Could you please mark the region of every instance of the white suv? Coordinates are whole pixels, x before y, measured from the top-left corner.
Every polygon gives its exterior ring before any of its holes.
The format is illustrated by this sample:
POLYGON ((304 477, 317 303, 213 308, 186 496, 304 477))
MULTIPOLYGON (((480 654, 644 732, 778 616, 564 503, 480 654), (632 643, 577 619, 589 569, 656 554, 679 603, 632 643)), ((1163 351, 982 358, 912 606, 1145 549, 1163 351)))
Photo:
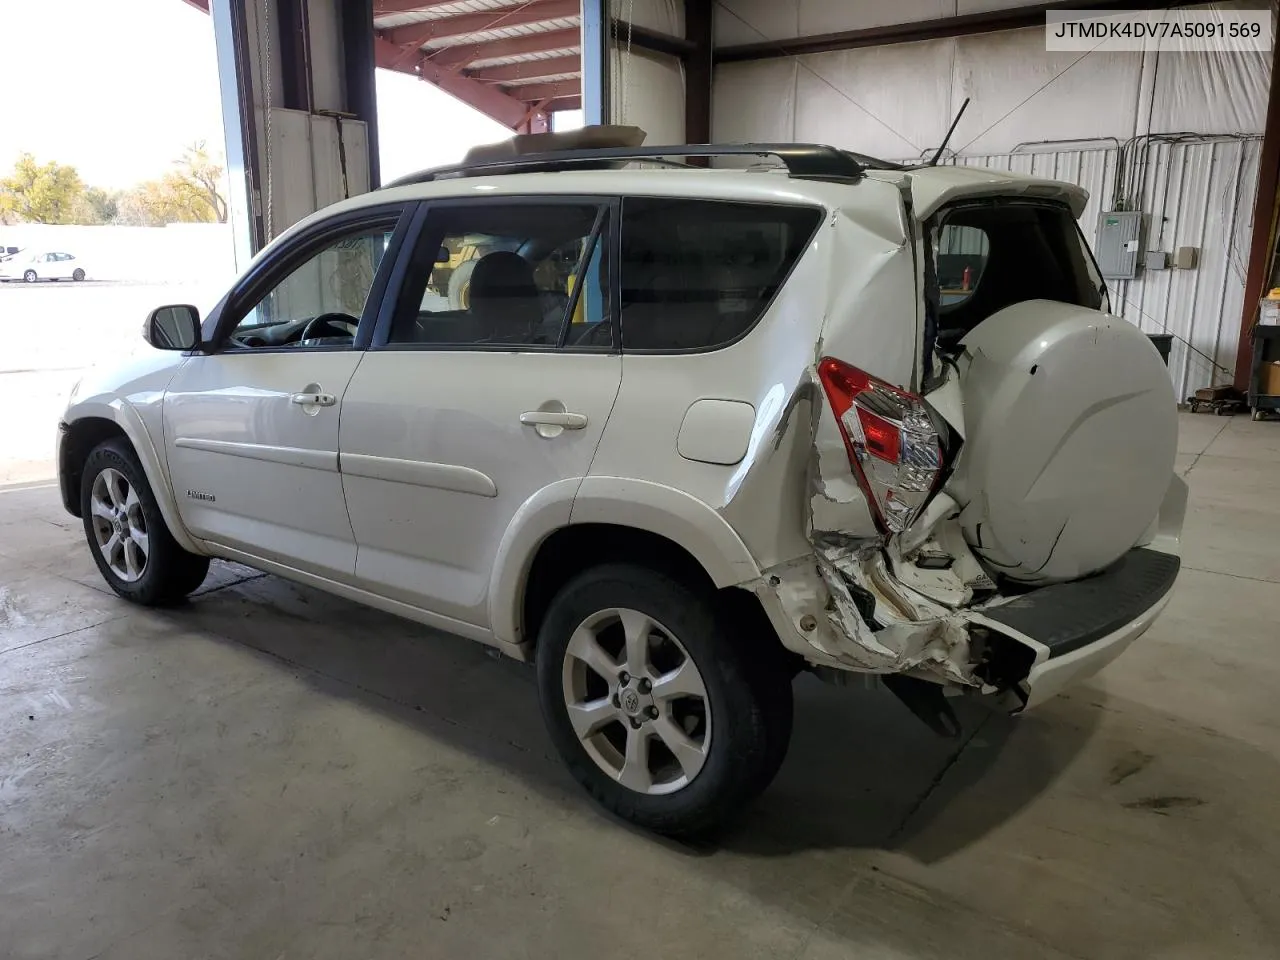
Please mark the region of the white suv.
POLYGON ((177 601, 201 584, 211 556, 239 561, 535 660, 545 720, 570 770, 606 808, 656 831, 688 835, 711 828, 767 786, 787 751, 795 673, 808 668, 828 680, 876 674, 935 730, 952 728, 949 695, 979 692, 1020 710, 1101 667, 1148 627, 1170 595, 1187 488, 1173 472, 1177 427, 1173 391, 1157 351, 1135 327, 1106 313, 1106 292, 1075 222, 1087 197, 1074 185, 962 167, 902 168, 824 146, 752 146, 559 151, 426 173, 315 214, 269 245, 201 325, 191 306, 162 307, 148 318, 147 339, 163 351, 77 386, 61 426, 60 486, 105 579, 119 595, 146 605, 177 601), (774 155, 777 169, 637 168, 627 160, 689 154, 774 155))

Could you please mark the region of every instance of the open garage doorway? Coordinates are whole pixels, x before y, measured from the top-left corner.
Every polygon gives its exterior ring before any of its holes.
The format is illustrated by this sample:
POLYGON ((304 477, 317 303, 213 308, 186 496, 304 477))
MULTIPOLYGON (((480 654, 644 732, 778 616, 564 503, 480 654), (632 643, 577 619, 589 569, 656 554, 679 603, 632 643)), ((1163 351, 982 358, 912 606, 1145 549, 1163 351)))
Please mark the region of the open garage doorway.
POLYGON ((60 35, 56 58, 47 44, 18 41, 47 34, 51 12, 42 4, 14 5, 5 11, 4 61, 11 86, 0 131, 0 250, 6 258, 0 265, 0 405, 8 412, 0 429, 0 486, 52 482, 58 417, 74 385, 97 365, 114 365, 147 349, 139 333, 148 309, 164 303, 190 302, 207 311, 233 276, 234 263, 227 217, 222 128, 213 30, 204 13, 176 0, 137 0, 126 15, 117 7, 92 0, 64 0, 55 19, 77 27, 60 35), (75 65, 93 64, 91 76, 75 65))

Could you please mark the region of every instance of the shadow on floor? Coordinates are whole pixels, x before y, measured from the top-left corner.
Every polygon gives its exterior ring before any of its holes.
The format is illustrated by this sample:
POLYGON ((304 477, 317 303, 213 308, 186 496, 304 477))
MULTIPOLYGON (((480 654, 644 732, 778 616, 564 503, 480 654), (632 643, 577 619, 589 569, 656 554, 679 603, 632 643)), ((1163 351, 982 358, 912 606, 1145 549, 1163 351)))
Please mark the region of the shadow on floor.
MULTIPOLYGON (((1066 724, 1008 718, 975 704, 960 703, 963 734, 954 741, 935 736, 885 689, 831 688, 806 675, 797 679, 795 728, 789 755, 775 783, 742 819, 712 843, 687 850, 698 855, 728 850, 751 856, 784 856, 802 849, 872 848, 900 850, 926 862, 943 857, 972 843, 1032 800, 1089 739, 1088 711, 1066 724), (1020 751, 1037 759, 992 803, 926 844, 916 838, 950 799, 969 790, 1013 735, 1031 741, 1047 733, 1052 726, 1053 747, 1020 751), (954 764, 963 750, 968 760, 963 766, 954 764)), ((187 606, 162 614, 177 629, 201 631, 248 647, 288 668, 302 668, 304 676, 329 695, 353 699, 511 771, 539 791, 567 804, 590 804, 563 769, 544 730, 531 667, 495 657, 483 647, 274 577, 258 577, 207 591, 187 606)))

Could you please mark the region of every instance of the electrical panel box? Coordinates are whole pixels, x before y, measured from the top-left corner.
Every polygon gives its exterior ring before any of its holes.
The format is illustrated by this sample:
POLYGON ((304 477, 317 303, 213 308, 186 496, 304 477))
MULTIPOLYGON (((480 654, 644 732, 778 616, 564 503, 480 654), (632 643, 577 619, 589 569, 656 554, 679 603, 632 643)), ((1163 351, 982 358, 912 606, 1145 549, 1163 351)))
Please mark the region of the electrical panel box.
POLYGON ((1145 255, 1144 267, 1148 270, 1164 270, 1168 268, 1168 255, 1165 251, 1159 250, 1148 250, 1145 255))
POLYGON ((1140 254, 1143 214, 1139 211, 1104 211, 1100 216, 1096 253, 1098 265, 1104 279, 1132 279, 1136 277, 1140 254))
POLYGON ((1177 248, 1173 260, 1173 265, 1179 269, 1192 269, 1196 267, 1198 259, 1198 248, 1191 246, 1182 246, 1177 248))

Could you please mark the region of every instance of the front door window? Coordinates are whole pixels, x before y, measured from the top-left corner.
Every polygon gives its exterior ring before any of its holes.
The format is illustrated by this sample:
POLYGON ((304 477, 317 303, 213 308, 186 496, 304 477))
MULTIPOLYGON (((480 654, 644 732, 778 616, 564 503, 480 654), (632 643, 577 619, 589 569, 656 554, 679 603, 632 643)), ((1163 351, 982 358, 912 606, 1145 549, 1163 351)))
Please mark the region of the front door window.
POLYGON ((354 339, 379 267, 390 242, 393 224, 360 231, 336 241, 306 260, 256 302, 242 317, 232 333, 228 346, 233 349, 284 348, 327 346, 350 346, 354 339))

